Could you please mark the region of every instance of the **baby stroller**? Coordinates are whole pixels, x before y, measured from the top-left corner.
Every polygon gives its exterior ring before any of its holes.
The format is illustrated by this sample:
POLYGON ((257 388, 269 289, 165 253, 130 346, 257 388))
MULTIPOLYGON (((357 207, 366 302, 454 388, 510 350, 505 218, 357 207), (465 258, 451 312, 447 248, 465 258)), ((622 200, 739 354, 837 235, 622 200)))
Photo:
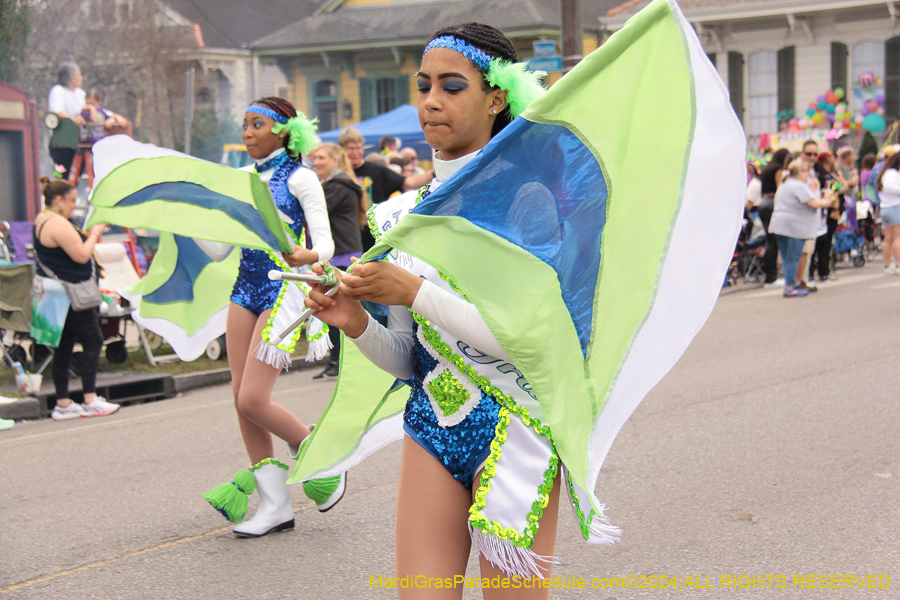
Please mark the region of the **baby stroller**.
POLYGON ((864 266, 866 262, 866 258, 864 249, 865 239, 863 236, 853 231, 847 225, 840 225, 834 236, 833 245, 833 262, 837 262, 843 254, 849 254, 854 267, 859 268, 864 266))
POLYGON ((727 280, 730 285, 734 285, 740 278, 746 283, 756 283, 762 281, 765 276, 763 259, 765 251, 765 234, 761 232, 758 236, 747 239, 753 233, 753 221, 745 218, 727 275, 727 280))
POLYGON ((870 262, 878 259, 882 255, 880 219, 876 217, 874 208, 868 200, 857 202, 857 216, 858 232, 864 239, 863 252, 866 261, 870 262))
POLYGON ((34 274, 34 266, 29 263, 15 264, 7 263, 0 267, 0 337, 4 361, 11 367, 16 363, 39 375, 49 363, 53 353, 52 348, 35 343, 31 336, 31 324, 33 316, 32 285, 34 274))

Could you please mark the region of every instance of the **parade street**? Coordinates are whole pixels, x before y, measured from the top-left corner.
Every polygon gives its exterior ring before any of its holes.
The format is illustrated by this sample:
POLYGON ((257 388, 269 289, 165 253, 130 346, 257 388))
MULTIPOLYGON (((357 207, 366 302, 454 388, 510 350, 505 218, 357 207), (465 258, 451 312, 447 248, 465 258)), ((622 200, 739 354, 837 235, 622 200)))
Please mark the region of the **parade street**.
MULTIPOLYGON (((708 322, 675 368, 645 399, 617 437, 598 480, 598 497, 608 504, 611 522, 624 530, 621 542, 611 547, 589 546, 580 538, 570 506, 562 501, 554 573, 567 585, 580 579, 598 589, 560 589, 551 598, 899 598, 900 590, 900 414, 899 277, 882 277, 880 260, 861 269, 839 268, 840 280, 825 284, 807 298, 782 298, 782 289, 725 290, 708 322)), ((164 401, 126 407, 110 417, 21 423, 0 434, 0 599, 331 599, 396 597, 396 590, 369 588, 394 574, 394 527, 400 444, 392 444, 350 471, 345 498, 331 511, 321 515, 296 485, 292 491, 298 529, 257 539, 235 539, 228 524, 200 496, 248 466, 228 386, 216 386, 164 401)), ((313 381, 314 369, 282 375, 272 397, 307 423, 314 422, 329 400, 333 381, 313 381)), ((478 577, 477 558, 472 554, 467 576, 478 577)), ((463 598, 481 598, 481 590, 466 589, 463 598)), ((284 444, 277 443, 277 457, 285 461, 284 444)))

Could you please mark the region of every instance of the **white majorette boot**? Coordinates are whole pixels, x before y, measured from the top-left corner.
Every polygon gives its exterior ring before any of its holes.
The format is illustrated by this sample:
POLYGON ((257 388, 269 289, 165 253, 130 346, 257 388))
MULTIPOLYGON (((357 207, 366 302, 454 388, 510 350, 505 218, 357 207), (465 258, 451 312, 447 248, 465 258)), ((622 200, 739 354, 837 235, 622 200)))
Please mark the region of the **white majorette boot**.
POLYGON ((288 466, 272 458, 268 458, 249 468, 256 481, 256 486, 261 498, 261 502, 255 514, 251 519, 236 526, 233 532, 240 537, 259 537, 274 531, 284 531, 293 530, 295 526, 294 516, 291 505, 289 489, 287 483, 289 472, 288 466))
MULTIPOLYGON (((302 484, 305 495, 316 503, 319 512, 326 512, 336 505, 342 498, 346 487, 347 473, 345 472, 339 475, 306 481, 302 484)), ((309 426, 310 435, 302 441, 299 446, 288 445, 288 454, 291 459, 296 460, 305 441, 310 438, 315 424, 309 426)))

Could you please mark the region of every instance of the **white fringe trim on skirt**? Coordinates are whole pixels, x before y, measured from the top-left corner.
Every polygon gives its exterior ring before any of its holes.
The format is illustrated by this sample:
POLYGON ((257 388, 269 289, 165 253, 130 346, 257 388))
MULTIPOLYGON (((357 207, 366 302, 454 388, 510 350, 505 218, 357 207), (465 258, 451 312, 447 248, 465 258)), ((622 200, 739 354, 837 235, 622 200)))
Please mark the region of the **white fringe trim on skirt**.
POLYGON ((285 350, 280 349, 276 346, 270 343, 261 340, 254 353, 254 357, 262 362, 279 370, 286 370, 291 366, 292 362, 291 353, 285 350))
POLYGON ((509 540, 486 534, 469 524, 469 531, 473 543, 482 555, 492 564, 501 570, 509 577, 517 575, 523 578, 537 577, 543 579, 546 571, 552 565, 559 564, 557 557, 539 555, 528 548, 516 546, 509 540))

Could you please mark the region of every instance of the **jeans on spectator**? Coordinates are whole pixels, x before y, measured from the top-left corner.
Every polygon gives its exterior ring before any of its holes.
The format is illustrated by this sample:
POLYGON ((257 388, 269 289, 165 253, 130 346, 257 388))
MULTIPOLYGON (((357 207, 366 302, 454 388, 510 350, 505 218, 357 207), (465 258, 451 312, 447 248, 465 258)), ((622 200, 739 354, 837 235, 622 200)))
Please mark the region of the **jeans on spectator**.
POLYGON ((57 399, 69 397, 68 383, 69 379, 69 369, 71 361, 73 348, 76 340, 81 343, 83 350, 79 364, 83 393, 96 393, 96 378, 100 353, 103 343, 103 338, 97 315, 94 309, 75 311, 70 308, 67 315, 59 345, 54 355, 52 370, 52 375, 57 399))
POLYGON ((771 217, 774 210, 774 199, 770 197, 763 199, 759 206, 759 216, 766 230, 766 238, 764 260, 765 283, 771 283, 777 280, 778 270, 777 264, 778 248, 774 235, 768 231, 771 217))
POLYGON ((775 234, 776 241, 778 248, 781 253, 785 280, 785 288, 794 288, 796 281, 796 275, 803 248, 805 241, 804 239, 791 238, 783 235, 775 234))

